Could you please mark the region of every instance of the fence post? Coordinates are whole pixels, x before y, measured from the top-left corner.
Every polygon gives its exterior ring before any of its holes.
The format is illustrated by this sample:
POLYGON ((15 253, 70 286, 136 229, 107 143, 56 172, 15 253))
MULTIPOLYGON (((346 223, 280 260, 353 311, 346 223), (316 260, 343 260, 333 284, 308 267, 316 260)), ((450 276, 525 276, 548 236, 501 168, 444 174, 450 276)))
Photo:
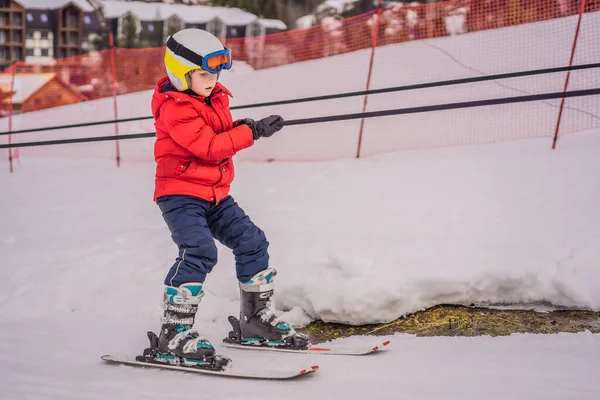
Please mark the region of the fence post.
MULTIPOLYGON (((8 104, 9 110, 8 131, 12 133, 12 127, 13 105, 13 99, 14 85, 17 63, 15 62, 11 67, 11 82, 9 90, 9 100, 8 104)), ((12 148, 8 148, 9 154, 9 167, 10 173, 14 173, 13 160, 13 153, 12 148)), ((12 144, 12 134, 8 134, 8 145, 12 144)))
MULTIPOLYGON (((372 41, 372 49, 370 57, 369 67, 366 85, 367 92, 370 88, 370 84, 374 59, 375 49, 377 46, 377 42, 379 31, 380 20, 382 7, 382 0, 378 0, 378 5, 376 19, 374 26, 374 31, 372 41)), ((362 118, 360 124, 359 136, 358 141, 357 147, 356 158, 360 158, 360 154, 361 150, 363 133, 364 127, 364 118, 362 118)), ((365 94, 363 104, 363 108, 362 113, 366 112, 368 96, 369 95, 365 94)))
MULTIPOLYGON (((115 50, 114 38, 112 32, 109 35, 110 52, 111 64, 112 86, 114 117, 115 121, 119 120, 118 116, 117 101, 117 86, 116 73, 115 54, 116 48, 115 50)), ((116 161, 117 167, 120 167, 120 160, 121 162, 120 151, 119 140, 115 140, 116 150, 116 161)), ((119 136, 118 122, 115 122, 114 126, 115 130, 115 136, 119 136)))
MULTIPOLYGON (((579 16, 574 37, 570 59, 569 63, 569 67, 571 67, 573 63, 581 23, 583 12, 584 14, 586 0, 580 0, 579 16)), ((559 132, 559 129, 561 121, 564 106, 565 98, 562 98, 561 101, 553 140, 552 149, 555 149, 559 132)), ((571 71, 569 70, 566 75, 564 87, 563 92, 567 91, 571 71)))

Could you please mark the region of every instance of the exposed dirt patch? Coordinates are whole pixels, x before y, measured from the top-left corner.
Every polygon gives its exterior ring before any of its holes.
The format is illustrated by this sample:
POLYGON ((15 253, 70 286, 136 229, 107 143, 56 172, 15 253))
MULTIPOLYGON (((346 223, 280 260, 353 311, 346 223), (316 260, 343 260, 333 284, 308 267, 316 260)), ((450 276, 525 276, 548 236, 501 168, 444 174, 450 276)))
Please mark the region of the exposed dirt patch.
POLYGON ((355 326, 317 321, 298 331, 310 335, 312 343, 319 343, 333 339, 359 335, 389 335, 397 332, 413 334, 420 336, 478 336, 482 335, 497 336, 509 335, 513 333, 547 333, 591 331, 593 333, 600 333, 600 312, 584 311, 562 311, 540 312, 529 310, 499 310, 495 309, 449 305, 440 305, 398 319, 390 323, 369 325, 355 326))

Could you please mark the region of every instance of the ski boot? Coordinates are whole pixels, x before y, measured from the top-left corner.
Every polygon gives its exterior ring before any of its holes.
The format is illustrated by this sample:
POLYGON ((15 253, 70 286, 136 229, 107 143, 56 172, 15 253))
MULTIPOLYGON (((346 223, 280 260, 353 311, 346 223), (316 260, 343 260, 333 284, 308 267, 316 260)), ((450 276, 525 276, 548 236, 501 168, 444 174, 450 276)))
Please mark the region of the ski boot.
POLYGON ((248 346, 274 347, 283 349, 306 350, 310 345, 309 338, 305 335, 298 333, 285 322, 276 317, 270 306, 270 299, 274 291, 273 277, 277 274, 274 269, 266 269, 253 276, 248 282, 239 284, 240 288, 240 320, 230 315, 228 319, 232 326, 233 330, 229 332, 229 336, 222 341, 226 343, 248 346))
POLYGON ((215 355, 215 350, 211 343, 199 334, 197 330, 192 328, 199 303, 204 295, 202 288, 202 283, 186 283, 178 287, 166 286, 164 297, 164 314, 161 320, 162 324, 159 338, 152 332, 148 332, 148 337, 150 341, 150 347, 144 351, 144 355, 135 358, 140 361, 159 363, 215 370, 221 370, 231 361, 227 358, 215 355))

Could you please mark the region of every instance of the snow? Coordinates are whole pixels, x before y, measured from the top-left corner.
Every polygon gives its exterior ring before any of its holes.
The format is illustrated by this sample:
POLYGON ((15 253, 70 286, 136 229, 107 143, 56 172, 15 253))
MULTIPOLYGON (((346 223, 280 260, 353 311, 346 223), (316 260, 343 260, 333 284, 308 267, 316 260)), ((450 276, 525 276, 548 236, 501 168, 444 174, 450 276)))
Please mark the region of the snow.
POLYGON ((341 14, 346 8, 358 2, 358 0, 326 0, 317 6, 316 13, 321 13, 329 9, 334 9, 337 13, 341 14))
POLYGON ((296 29, 304 29, 309 28, 315 24, 316 22, 316 18, 314 15, 310 14, 311 15, 306 15, 296 19, 295 23, 296 29))
POLYGON ((14 96, 12 96, 13 104, 19 104, 26 100, 34 93, 55 76, 55 73, 43 73, 39 74, 15 74, 14 79, 14 83, 12 83, 13 78, 11 74, 0 74, 0 84, 5 92, 9 92, 11 88, 11 82, 13 85, 14 96))
POLYGON ((466 17, 468 12, 468 8, 464 7, 453 9, 445 19, 446 29, 449 35, 454 35, 467 33, 466 21, 466 17))
POLYGON ((287 25, 280 20, 274 19, 267 19, 261 18, 257 21, 266 28, 271 28, 276 29, 285 30, 287 29, 287 25))
POLYGON ((160 3, 148 3, 136 1, 119 1, 115 0, 111 1, 102 0, 101 2, 103 9, 105 18, 111 19, 114 18, 119 18, 128 12, 133 14, 143 21, 152 21, 167 17, 171 14, 163 15, 162 11, 167 7, 171 8, 174 6, 160 3))
POLYGON ((61 321, 46 319, 17 324, 18 329, 2 330, 0 345, 0 362, 3 367, 0 389, 6 398, 79 400, 98 399, 196 399, 200 396, 209 399, 324 399, 338 397, 361 399, 369 396, 380 399, 411 399, 434 400, 446 398, 472 400, 539 399, 556 400, 560 399, 595 400, 600 392, 600 385, 596 379, 600 357, 600 334, 523 335, 495 338, 486 337, 464 338, 420 338, 404 335, 382 338, 353 338, 337 341, 333 344, 349 345, 391 339, 393 344, 380 354, 363 357, 347 357, 280 354, 223 349, 239 367, 280 368, 304 367, 317 364, 321 369, 314 375, 293 381, 277 382, 263 382, 214 378, 169 371, 147 370, 102 364, 98 356, 104 352, 131 353, 131 349, 145 345, 140 337, 140 326, 130 320, 114 325, 74 314, 61 321), (23 343, 24 337, 28 339, 27 346, 16 349, 14 343, 23 343))
POLYGON ((70 4, 74 4, 80 8, 85 12, 91 12, 95 9, 85 0, 16 0, 19 4, 23 5, 27 9, 58 9, 70 4))
POLYGON ((209 7, 214 8, 215 16, 217 17, 230 26, 244 26, 249 24, 253 22, 259 18, 256 15, 243 11, 237 8, 221 7, 209 7))
MULTIPOLYGON (((523 305, 543 301, 559 306, 599 309, 600 204, 598 95, 579 102, 569 100, 564 116, 566 131, 553 151, 547 131, 555 121, 556 104, 543 103, 367 120, 364 158, 354 159, 358 121, 290 127, 238 155, 232 195, 269 237, 272 266, 278 270, 275 305, 297 327, 315 318, 356 324, 385 321, 438 303, 494 303, 523 305), (273 158, 282 162, 254 162, 273 158)), ((14 175, 7 172, 6 150, 0 153, 4 168, 0 169, 0 259, 5 271, 0 284, 0 317, 7 328, 0 330, 0 393, 8 398, 43 399, 219 398, 234 399, 380 398, 385 399, 595 399, 599 398, 600 336, 588 333, 475 338, 355 337, 332 343, 347 346, 393 340, 390 349, 371 357, 336 357, 248 352, 219 348, 220 339, 230 330, 225 316, 238 314, 238 291, 232 253, 219 244, 219 263, 207 281, 196 327, 239 367, 322 366, 314 376, 291 382, 267 382, 234 381, 170 372, 106 366, 99 360, 101 354, 136 355, 146 344, 145 331, 159 328, 163 280, 177 252, 153 198, 152 140, 121 141, 123 166, 114 167, 114 142, 23 148, 14 175)), ((574 19, 501 30, 500 34, 520 44, 512 47, 489 32, 383 47, 377 50, 373 88, 474 75, 564 64, 562 51, 574 19), (532 49, 550 43, 558 50, 530 56, 532 49)), ((234 92, 233 105, 363 89, 369 51, 259 71, 242 68, 241 73, 223 74, 224 83, 234 92)), ((525 90, 537 93, 560 88, 563 76, 553 76, 369 97, 370 110, 514 95, 525 90)), ((112 118, 112 98, 14 116, 13 129, 112 118)), ((361 111, 362 97, 334 101, 235 111, 234 117, 258 117, 279 112, 287 119, 361 111)), ((15 135, 12 142, 112 134, 112 125, 15 135)), ((118 97, 120 117, 149 115, 150 91, 118 97)), ((576 63, 593 62, 598 38, 585 36, 578 47, 576 63)), ((120 134, 151 131, 152 120, 121 124, 120 134)), ((576 88, 588 88, 597 71, 572 73, 572 82, 576 88)), ((587 16, 581 31, 588 35, 598 29, 598 13, 587 16)), ((6 118, 0 120, 0 130, 6 130, 6 118)))
POLYGON ((130 1, 102 0, 106 18, 117 18, 130 11, 143 21, 152 21, 157 19, 161 19, 176 15, 187 23, 205 23, 217 17, 229 26, 243 26, 257 20, 257 16, 237 8, 204 6, 198 5, 173 4, 157 3, 148 3, 136 1, 130 1))

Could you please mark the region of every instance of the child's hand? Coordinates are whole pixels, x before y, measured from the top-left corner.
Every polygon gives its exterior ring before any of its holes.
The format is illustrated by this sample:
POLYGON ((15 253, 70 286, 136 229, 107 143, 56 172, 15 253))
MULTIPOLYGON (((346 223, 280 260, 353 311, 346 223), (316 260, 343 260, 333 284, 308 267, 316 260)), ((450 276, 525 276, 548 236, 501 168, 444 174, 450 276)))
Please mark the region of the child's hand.
POLYGON ((272 115, 257 121, 250 119, 246 119, 242 120, 242 123, 246 124, 252 129, 253 135, 253 139, 257 140, 262 137, 269 137, 281 129, 284 121, 282 117, 278 115, 272 115))

